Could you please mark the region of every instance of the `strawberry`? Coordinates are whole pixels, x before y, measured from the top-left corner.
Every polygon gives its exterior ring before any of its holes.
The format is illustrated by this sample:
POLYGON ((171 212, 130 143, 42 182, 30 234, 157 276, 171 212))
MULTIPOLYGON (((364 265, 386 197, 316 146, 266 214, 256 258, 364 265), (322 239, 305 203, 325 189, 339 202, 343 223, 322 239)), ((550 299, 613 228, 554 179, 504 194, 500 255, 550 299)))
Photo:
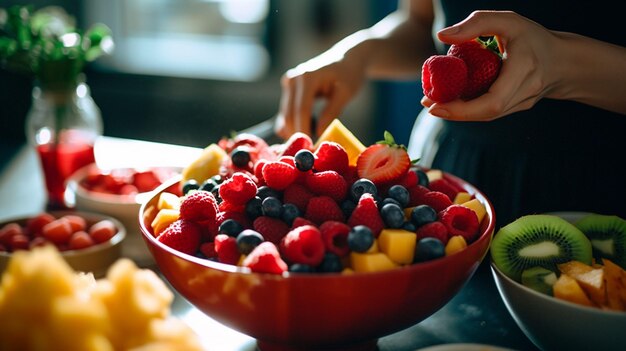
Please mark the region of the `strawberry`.
POLYGON ((396 183, 405 175, 411 165, 411 161, 404 145, 397 145, 392 135, 387 131, 385 131, 383 140, 366 148, 359 156, 357 160, 357 171, 359 178, 366 178, 370 180, 378 186, 387 184, 396 183))
POLYGON ((375 237, 378 237, 381 231, 384 227, 384 223, 381 217, 375 200, 372 194, 368 193, 364 193, 360 198, 348 221, 348 226, 353 227, 360 225, 365 225, 371 230, 375 237))
POLYGON ((467 100, 477 97, 485 93, 498 76, 502 63, 502 58, 498 48, 498 43, 494 36, 485 41, 479 38, 459 44, 452 44, 447 53, 448 56, 454 56, 462 59, 467 66, 468 77, 466 86, 461 94, 461 98, 467 100))
POLYGON ((434 101, 442 103, 451 101, 460 97, 466 87, 468 79, 468 68, 465 62, 458 57, 447 55, 435 55, 428 58, 424 63, 422 67, 422 86, 424 95, 434 101))
POLYGON ((201 235, 199 227, 194 222, 187 220, 179 219, 168 226, 157 238, 158 241, 176 250, 193 256, 199 247, 201 235))
POLYGON ((132 176, 132 184, 136 187, 138 192, 147 192, 153 190, 161 184, 161 181, 155 172, 151 170, 145 171, 139 171, 135 172, 132 176))
POLYGON ((288 140, 284 143, 282 151, 279 154, 279 156, 293 156, 302 149, 305 149, 311 151, 313 150, 313 144, 312 140, 310 136, 304 133, 300 132, 296 132, 290 136, 288 140))
POLYGON ((248 267, 253 272, 262 273, 281 274, 288 270, 287 264, 282 259, 276 246, 270 242, 263 242, 252 250, 250 254, 246 256, 243 262, 243 266, 248 267))
POLYGON ((349 158, 345 149, 338 143, 330 141, 323 141, 315 151, 314 169, 318 172, 332 170, 342 175, 349 170, 349 158))

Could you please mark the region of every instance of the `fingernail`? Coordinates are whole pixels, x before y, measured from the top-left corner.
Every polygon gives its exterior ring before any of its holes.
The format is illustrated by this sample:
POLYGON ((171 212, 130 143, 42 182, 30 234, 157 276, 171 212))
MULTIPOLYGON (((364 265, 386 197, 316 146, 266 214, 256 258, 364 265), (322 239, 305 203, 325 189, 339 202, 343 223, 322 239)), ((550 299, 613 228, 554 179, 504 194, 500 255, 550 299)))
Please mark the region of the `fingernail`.
POLYGON ((444 118, 449 117, 450 113, 446 110, 441 108, 435 108, 431 110, 429 110, 429 113, 434 116, 444 118))
POLYGON ((459 26, 452 26, 443 29, 438 32, 438 34, 445 35, 452 35, 458 33, 460 30, 459 26))

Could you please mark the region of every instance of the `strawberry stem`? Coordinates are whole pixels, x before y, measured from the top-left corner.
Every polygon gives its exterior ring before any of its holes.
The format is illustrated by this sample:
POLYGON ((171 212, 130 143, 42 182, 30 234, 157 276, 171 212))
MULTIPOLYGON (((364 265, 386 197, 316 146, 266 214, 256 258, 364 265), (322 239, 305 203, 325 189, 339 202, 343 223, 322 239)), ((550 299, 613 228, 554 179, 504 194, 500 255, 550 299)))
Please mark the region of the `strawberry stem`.
POLYGON ((495 36, 492 36, 488 37, 478 37, 476 40, 483 45, 486 49, 490 50, 496 54, 501 58, 502 58, 502 54, 499 49, 499 44, 496 37, 495 36))
POLYGON ((404 145, 400 145, 396 144, 395 139, 392 134, 388 131, 384 131, 384 140, 382 140, 375 143, 378 144, 382 144, 387 145, 391 147, 395 147, 400 148, 406 150, 406 148, 404 145))

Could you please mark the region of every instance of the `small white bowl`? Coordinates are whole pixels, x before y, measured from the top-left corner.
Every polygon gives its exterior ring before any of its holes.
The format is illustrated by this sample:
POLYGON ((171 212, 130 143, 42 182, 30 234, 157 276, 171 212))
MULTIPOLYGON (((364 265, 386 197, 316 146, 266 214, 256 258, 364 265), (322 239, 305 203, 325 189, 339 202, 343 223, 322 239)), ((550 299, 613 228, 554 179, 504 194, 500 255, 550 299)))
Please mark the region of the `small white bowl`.
MULTIPOLYGON (((546 295, 524 286, 505 275, 491 262, 491 269, 498 290, 509 312, 524 334, 536 345, 543 350, 617 350, 622 351, 626 350, 626 312, 604 310, 597 308, 583 306, 546 295)), ((554 212, 549 214, 560 216, 572 223, 586 214, 582 212, 554 212)))
MULTIPOLYGON (((91 225, 102 220, 108 220, 112 221, 117 229, 117 233, 112 238, 107 241, 84 249, 76 250, 66 250, 60 252, 62 256, 74 270, 87 273, 90 272, 97 278, 103 277, 110 266, 118 259, 122 256, 122 245, 126 238, 126 230, 124 225, 116 219, 111 217, 99 214, 80 211, 52 211, 47 212, 58 218, 66 214, 78 215, 82 217, 86 220, 88 225, 91 225)), ((0 251, 0 274, 5 270, 12 256, 12 252, 0 251)), ((9 223, 17 223, 24 226, 28 220, 34 216, 23 217, 7 219, 0 221, 0 228, 9 223)))

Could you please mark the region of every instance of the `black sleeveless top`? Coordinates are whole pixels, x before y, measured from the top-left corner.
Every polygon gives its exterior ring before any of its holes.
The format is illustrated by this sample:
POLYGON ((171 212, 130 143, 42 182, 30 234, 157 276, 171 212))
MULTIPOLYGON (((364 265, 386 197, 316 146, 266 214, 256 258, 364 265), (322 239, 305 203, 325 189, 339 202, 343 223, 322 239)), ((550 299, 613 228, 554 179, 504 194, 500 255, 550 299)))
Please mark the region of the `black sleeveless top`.
MULTIPOLYGON (((442 169, 469 181, 484 192, 495 206, 498 227, 508 223, 521 215, 554 211, 588 211, 606 214, 616 214, 626 219, 626 176, 621 171, 621 163, 626 161, 626 116, 574 102, 544 99, 531 109, 489 122, 446 122, 438 139, 439 149, 431 167, 442 169)), ((512 10, 550 29, 577 33, 626 47, 626 32, 623 28, 623 13, 609 7, 608 2, 533 0, 500 1, 496 0, 471 1, 459 0, 441 0, 446 27, 465 19, 473 10, 512 10)), ((623 91, 626 100, 626 85, 623 91)))

